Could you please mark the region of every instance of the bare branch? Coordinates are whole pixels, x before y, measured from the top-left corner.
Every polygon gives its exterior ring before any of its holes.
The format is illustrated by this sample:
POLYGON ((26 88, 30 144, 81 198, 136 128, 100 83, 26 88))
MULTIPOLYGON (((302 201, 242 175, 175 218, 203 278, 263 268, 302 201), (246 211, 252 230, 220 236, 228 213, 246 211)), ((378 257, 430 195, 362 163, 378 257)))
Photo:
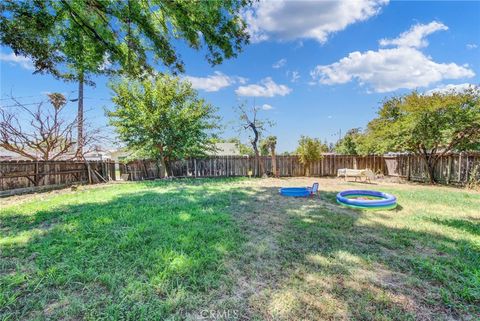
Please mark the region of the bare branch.
MULTIPOLYGON (((13 97, 11 99, 16 103, 16 108, 10 110, 0 109, 0 147, 32 160, 42 160, 71 159, 76 157, 74 151, 76 143, 74 133, 76 126, 76 119, 66 121, 62 112, 66 102, 65 98, 61 94, 55 93, 49 95, 51 106, 47 106, 39 102, 35 108, 28 108, 13 97)), ((100 141, 95 136, 99 131, 91 130, 84 133, 84 142, 88 145, 93 145, 94 141, 100 141)), ((86 149, 84 153, 88 153, 92 149, 86 149)), ((82 160, 85 155, 79 155, 82 160)))

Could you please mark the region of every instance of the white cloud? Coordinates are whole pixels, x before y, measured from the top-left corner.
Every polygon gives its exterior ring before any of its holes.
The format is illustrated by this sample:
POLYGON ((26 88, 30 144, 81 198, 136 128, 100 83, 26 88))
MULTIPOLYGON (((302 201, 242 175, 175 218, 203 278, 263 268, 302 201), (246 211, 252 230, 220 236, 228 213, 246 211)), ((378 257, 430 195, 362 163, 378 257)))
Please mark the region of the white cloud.
POLYGON ((313 39, 321 43, 325 43, 331 34, 342 30, 354 23, 367 20, 369 18, 379 13, 381 8, 388 3, 388 0, 367 0, 319 1, 294 1, 282 0, 280 1, 265 1, 257 3, 250 9, 245 12, 245 16, 252 42, 260 42, 270 39, 282 41, 286 41, 296 39, 313 39))
POLYGON ((290 72, 291 71, 287 72, 287 76, 289 76, 292 83, 296 83, 300 78, 300 73, 297 71, 292 71, 290 72))
POLYGON ((428 24, 419 24, 412 26, 409 30, 402 33, 399 37, 392 39, 383 39, 379 42, 381 46, 387 46, 392 45, 400 47, 407 47, 420 48, 428 46, 428 42, 426 41, 425 37, 437 31, 449 30, 447 29, 449 28, 442 23, 435 21, 433 21, 428 24))
POLYGON ((478 45, 473 43, 472 44, 468 44, 466 45, 467 49, 474 49, 478 48, 478 45))
POLYGON ((187 80, 191 83, 193 88, 210 92, 214 92, 218 91, 223 88, 230 86, 237 83, 242 84, 246 83, 247 79, 242 77, 234 76, 228 76, 220 72, 214 72, 214 74, 206 77, 201 77, 187 76, 183 78, 187 80))
MULTIPOLYGON (((461 66, 454 63, 437 63, 416 48, 426 44, 422 35, 412 42, 413 46, 403 46, 375 51, 370 50, 365 52, 353 52, 336 62, 329 65, 318 65, 311 72, 312 79, 318 83, 330 85, 347 83, 356 80, 361 85, 367 85, 377 92, 388 92, 400 89, 414 89, 418 87, 426 87, 445 79, 456 79, 473 77, 475 73, 466 65, 461 66)), ((403 43, 402 36, 391 41, 399 44, 403 43)), ((426 35, 425 31, 413 33, 426 35)), ((401 34, 405 36, 408 32, 401 34)), ((415 26, 410 31, 415 30, 415 26)))
POLYGON ((18 65, 25 69, 30 70, 34 70, 34 67, 30 59, 24 56, 18 56, 13 53, 7 54, 0 52, 0 61, 4 61, 9 63, 13 65, 18 65))
POLYGON ((261 97, 265 97, 284 96, 290 93, 291 89, 285 85, 281 85, 277 84, 273 81, 271 77, 267 77, 262 80, 259 84, 252 84, 244 86, 240 86, 235 90, 236 94, 240 96, 261 97))
POLYGON ((479 88, 476 85, 468 83, 463 83, 461 84, 453 84, 443 85, 433 89, 426 91, 425 94, 430 95, 434 93, 444 93, 452 91, 459 92, 463 92, 467 90, 468 89, 479 88))
POLYGON ((266 111, 274 109, 274 107, 268 104, 262 104, 264 105, 260 106, 261 109, 266 111))
POLYGON ((284 66, 285 66, 285 65, 287 61, 287 59, 283 58, 281 59, 272 65, 273 68, 278 69, 284 66))

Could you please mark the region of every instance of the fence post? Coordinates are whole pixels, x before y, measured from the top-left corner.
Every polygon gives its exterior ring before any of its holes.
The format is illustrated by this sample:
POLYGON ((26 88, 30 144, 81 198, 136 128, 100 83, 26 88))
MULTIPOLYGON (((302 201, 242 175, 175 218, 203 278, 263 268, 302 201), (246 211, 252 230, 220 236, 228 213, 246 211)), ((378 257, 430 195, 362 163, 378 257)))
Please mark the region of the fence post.
POLYGON ((38 159, 35 163, 35 171, 34 186, 38 186, 39 182, 39 178, 38 159))
POLYGON ((459 162, 458 177, 458 183, 461 184, 461 176, 462 160, 462 153, 460 153, 459 156, 459 162))
POLYGON ((450 154, 448 157, 447 167, 448 165, 447 170, 447 174, 446 183, 449 184, 450 184, 451 174, 451 165, 452 161, 451 156, 450 154))
POLYGON ((197 175, 197 161, 195 157, 194 159, 194 176, 196 179, 197 175))
POLYGON ((466 158, 467 163, 466 165, 466 169, 465 182, 464 182, 465 184, 468 183, 470 174, 470 167, 469 156, 467 153, 466 158))
POLYGON ((407 159, 407 181, 410 181, 411 177, 411 156, 412 155, 408 154, 407 159))

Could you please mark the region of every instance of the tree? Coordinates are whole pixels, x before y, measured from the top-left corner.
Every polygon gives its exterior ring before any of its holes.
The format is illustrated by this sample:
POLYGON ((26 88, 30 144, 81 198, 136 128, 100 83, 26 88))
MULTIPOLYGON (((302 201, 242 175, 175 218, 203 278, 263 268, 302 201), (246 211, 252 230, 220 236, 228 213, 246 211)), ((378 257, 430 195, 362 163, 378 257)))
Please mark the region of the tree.
POLYGON ((327 147, 321 143, 321 141, 317 138, 312 138, 302 135, 298 143, 299 147, 298 145, 296 152, 298 154, 300 162, 304 165, 305 169, 305 175, 308 176, 310 175, 310 166, 313 162, 322 159, 322 153, 325 152, 327 147))
MULTIPOLYGON (((61 94, 57 93, 49 94, 50 109, 41 102, 32 110, 19 102, 14 98, 11 99, 15 102, 15 108, 10 110, 5 109, 0 109, 0 147, 20 155, 31 160, 45 160, 70 159, 75 157, 73 150, 76 143, 74 136, 74 132, 76 119, 69 121, 64 118, 64 107, 66 103, 66 98, 61 94), (18 115, 22 115, 21 119, 18 115)), ((96 139, 95 135, 97 131, 91 132, 85 131, 82 137, 89 147, 93 147, 93 143, 96 139)))
POLYGON ((261 177, 264 173, 263 163, 260 162, 260 153, 258 144, 261 136, 268 126, 271 126, 272 124, 269 120, 265 120, 258 118, 258 108, 254 106, 251 110, 247 110, 244 104, 238 106, 239 117, 240 121, 240 128, 245 131, 249 131, 249 139, 253 149, 257 166, 256 170, 261 177))
POLYGON ((267 156, 271 153, 270 152, 269 148, 268 143, 265 139, 261 139, 259 142, 259 151, 261 156, 267 156))
POLYGON ((242 8, 250 4, 250 0, 205 1, 193 2, 179 0, 115 1, 87 0, 5 0, 0 5, 0 39, 2 44, 11 47, 16 55, 22 55, 31 59, 35 68, 35 73, 49 73, 58 78, 78 81, 79 85, 77 131, 78 154, 82 154, 83 142, 83 84, 94 84, 88 77, 92 74, 108 74, 114 71, 119 71, 135 77, 145 77, 153 72, 152 62, 160 62, 175 72, 184 72, 184 64, 173 46, 173 42, 181 38, 190 47, 197 50, 206 48, 206 58, 213 65, 219 64, 225 59, 236 57, 249 38, 242 16, 242 8))
POLYGON ((184 64, 173 45, 174 40, 183 39, 189 47, 198 50, 205 48, 207 60, 213 65, 221 63, 225 59, 236 57, 249 38, 242 16, 242 9, 251 3, 247 0, 205 1, 193 2, 179 0, 117 1, 83 0, 45 0, 41 1, 21 0, 4 0, 0 6, 0 37, 2 44, 11 47, 15 54, 31 58, 37 72, 46 72, 58 77, 64 77, 63 64, 78 61, 79 47, 84 46, 82 61, 95 66, 101 65, 106 57, 112 65, 137 76, 152 71, 151 61, 159 61, 174 71, 184 72, 184 64))
POLYGON ((218 127, 219 118, 215 113, 215 108, 198 97, 197 93, 188 82, 182 82, 179 78, 167 75, 158 75, 154 78, 143 80, 131 80, 126 78, 111 85, 114 95, 112 99, 115 105, 115 109, 107 112, 111 124, 115 127, 120 139, 126 143, 127 147, 143 157, 152 157, 160 161, 165 171, 165 176, 171 176, 170 162, 179 159, 200 156, 205 156, 207 151, 214 150, 215 131, 218 127))
POLYGON ((276 153, 275 153, 277 142, 277 137, 275 136, 267 136, 266 138, 262 140, 260 145, 262 151, 267 151, 267 156, 269 152, 272 160, 272 171, 274 176, 277 176, 276 163, 276 153))
POLYGON ((362 152, 371 151, 379 153, 392 152, 411 152, 421 156, 424 160, 427 167, 430 183, 436 183, 435 170, 438 160, 444 155, 453 151, 480 150, 480 91, 477 87, 461 92, 450 91, 434 93, 430 95, 416 92, 403 96, 391 98, 385 101, 379 111, 378 116, 369 123, 365 135, 361 140, 362 152))
POLYGON ((350 155, 358 155, 358 152, 357 141, 361 135, 361 129, 359 128, 354 128, 347 131, 344 137, 340 139, 337 143, 334 148, 335 152, 339 154, 350 155))

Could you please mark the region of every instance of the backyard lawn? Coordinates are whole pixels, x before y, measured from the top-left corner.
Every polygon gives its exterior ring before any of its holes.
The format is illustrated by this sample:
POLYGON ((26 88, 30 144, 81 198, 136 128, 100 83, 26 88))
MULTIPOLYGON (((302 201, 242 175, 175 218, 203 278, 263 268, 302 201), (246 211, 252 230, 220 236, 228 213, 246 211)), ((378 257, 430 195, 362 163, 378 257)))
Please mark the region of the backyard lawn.
POLYGON ((288 179, 202 179, 108 184, 20 197, 0 199, 0 320, 280 320, 478 320, 480 316, 480 193, 453 188, 389 183, 364 184, 324 178, 292 178, 288 179), (343 208, 336 204, 335 196, 338 191, 351 188, 377 189, 397 195, 400 207, 391 211, 365 211, 343 208), (279 186, 309 186, 315 181, 320 182, 320 196, 312 199, 286 198, 277 194, 279 186))

